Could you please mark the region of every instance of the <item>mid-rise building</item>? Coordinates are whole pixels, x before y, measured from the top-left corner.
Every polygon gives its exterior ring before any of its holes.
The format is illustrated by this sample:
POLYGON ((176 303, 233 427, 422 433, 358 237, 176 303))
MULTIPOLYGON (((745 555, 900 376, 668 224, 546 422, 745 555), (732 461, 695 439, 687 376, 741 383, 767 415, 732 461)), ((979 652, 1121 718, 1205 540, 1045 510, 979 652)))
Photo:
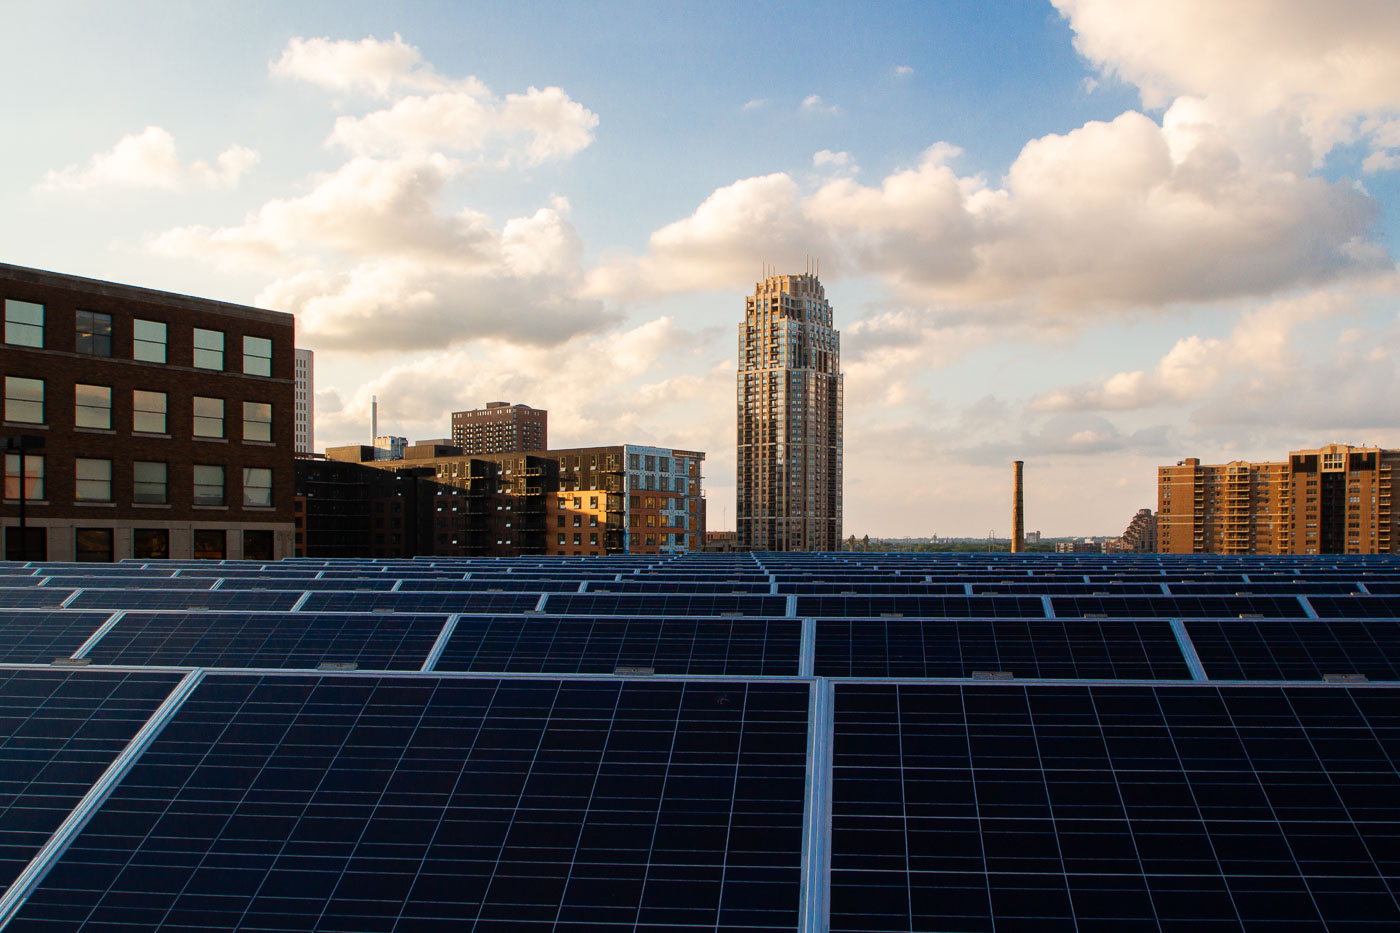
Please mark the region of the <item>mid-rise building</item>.
POLYGON ((451 417, 452 443, 469 455, 548 449, 548 411, 524 405, 497 401, 488 403, 483 409, 453 412, 451 417))
POLYGON ((737 391, 737 485, 736 504, 738 545, 741 550, 780 551, 834 551, 842 548, 842 440, 843 384, 840 369, 840 338, 823 287, 814 274, 772 276, 757 284, 753 295, 746 298, 745 320, 739 325, 737 391))
POLYGON ((1332 444, 1321 448, 1292 451, 1287 460, 1263 462, 1238 461, 1210 466, 1193 457, 1158 469, 1158 552, 1166 553, 1285 554, 1361 554, 1394 553, 1398 530, 1392 508, 1392 479, 1400 463, 1400 450, 1332 444))
POLYGON ((432 550, 417 553, 511 556, 526 554, 593 556, 615 553, 674 555, 701 550, 704 542, 704 504, 702 482, 703 452, 631 445, 470 455, 444 452, 440 444, 408 446, 402 461, 373 460, 373 448, 358 446, 328 449, 327 456, 385 470, 408 470, 470 494, 464 502, 449 496, 435 508, 432 550))
POLYGON ((300 348, 295 348, 295 451, 299 454, 308 454, 313 451, 314 439, 314 355, 313 351, 300 348))
POLYGON ((407 438, 403 436, 384 435, 375 437, 374 442, 375 458, 381 460, 402 460, 408 444, 407 438))
POLYGON ((1105 542, 1104 551, 1108 553, 1151 553, 1157 550, 1157 518, 1150 508, 1138 509, 1121 536, 1105 542))
POLYGON ((4 384, 3 432, 7 448, 4 473, 4 551, 6 559, 101 561, 135 558, 275 559, 291 555, 293 546, 294 318, 288 314, 9 265, 0 265, 0 296, 5 311, 0 376, 4 384))

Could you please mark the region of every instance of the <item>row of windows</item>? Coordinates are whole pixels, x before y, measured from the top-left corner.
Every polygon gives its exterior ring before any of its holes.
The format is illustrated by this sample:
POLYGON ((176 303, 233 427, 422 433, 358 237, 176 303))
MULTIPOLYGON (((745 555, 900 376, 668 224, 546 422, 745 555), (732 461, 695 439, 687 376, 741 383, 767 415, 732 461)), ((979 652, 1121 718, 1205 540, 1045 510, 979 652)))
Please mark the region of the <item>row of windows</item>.
MULTIPOLYGON (((44 346, 44 305, 6 298, 4 340, 10 345, 40 348, 44 346)), ((99 312, 77 310, 76 315, 75 349, 79 354, 110 358, 113 354, 111 315, 99 312)), ((164 322, 134 319, 132 334, 132 360, 166 364, 168 328, 164 322)), ((194 327, 192 345, 193 367, 221 371, 225 369, 225 332, 194 327)), ((268 338, 245 335, 243 339, 242 372, 249 375, 272 376, 272 341, 268 338)))
MULTIPOLYGON (((12 376, 5 376, 4 421, 36 425, 45 423, 45 384, 43 380, 12 376)), ((112 390, 110 386, 75 384, 74 427, 104 430, 112 430, 112 390)), ((168 434, 168 393, 138 389, 132 391, 132 432, 168 434)), ((225 400, 220 398, 193 396, 192 436, 207 438, 225 438, 225 400)), ((247 441, 272 442, 272 404, 245 400, 242 404, 242 440, 247 441)))
MULTIPOLYGON (((82 503, 106 503, 114 501, 111 459, 77 457, 74 462, 74 501, 82 503)), ((161 461, 133 461, 131 500, 135 504, 160 505, 169 504, 169 464, 161 461)), ((192 469, 192 501, 195 506, 224 506, 228 504, 225 466, 195 464, 192 469)), ((242 471, 242 504, 246 507, 271 507, 273 503, 273 481, 271 468, 245 467, 242 471)), ((23 492, 25 500, 45 500, 45 456, 28 454, 24 459, 23 492)), ((5 454, 4 499, 17 501, 21 492, 19 454, 5 454)))
MULTIPOLYGON (((108 527, 75 528, 74 559, 81 562, 112 562, 114 558, 115 529, 108 527)), ((166 559, 170 557, 170 530, 166 528, 134 528, 131 532, 132 556, 137 559, 166 559)), ((22 553, 17 528, 5 528, 5 560, 47 560, 47 528, 28 528, 29 548, 22 553)), ((227 558, 228 531, 221 529, 194 529, 192 536, 192 556, 197 559, 223 560, 227 558)), ((274 552, 273 531, 245 528, 242 532, 243 558, 253 560, 272 560, 274 552)))

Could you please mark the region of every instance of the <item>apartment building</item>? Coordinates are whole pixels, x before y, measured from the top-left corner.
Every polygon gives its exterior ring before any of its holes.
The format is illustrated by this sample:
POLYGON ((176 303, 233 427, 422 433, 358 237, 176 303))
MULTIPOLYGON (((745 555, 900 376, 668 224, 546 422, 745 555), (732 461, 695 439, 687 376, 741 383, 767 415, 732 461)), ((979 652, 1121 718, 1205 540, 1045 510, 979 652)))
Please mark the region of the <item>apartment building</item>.
POLYGON ((313 452, 314 438, 314 355, 313 351, 300 348, 294 350, 295 370, 295 451, 299 454, 308 454, 313 452))
POLYGON ((5 437, 3 520, 5 559, 107 561, 128 558, 276 559, 293 553, 292 499, 294 432, 294 320, 292 315, 0 263, 0 296, 5 314, 0 374, 4 384, 3 433, 5 437))
POLYGON ((1334 444, 1290 453, 1287 460, 1264 462, 1237 461, 1209 466, 1192 457, 1158 469, 1158 551, 1164 553, 1283 554, 1361 554, 1394 553, 1397 529, 1391 506, 1392 478, 1400 462, 1400 450, 1334 444))
POLYGON ((772 276, 757 284, 753 295, 746 298, 745 319, 739 326, 737 389, 737 531, 740 550, 787 551, 835 551, 842 547, 842 499, 843 381, 840 369, 840 334, 833 326, 833 311, 815 274, 772 276))
POLYGON ((369 447, 328 448, 327 456, 385 470, 411 470, 431 477, 441 486, 467 491, 471 495, 445 494, 435 510, 433 554, 449 554, 465 547, 465 553, 510 556, 525 554, 595 556, 613 553, 678 554, 701 550, 704 541, 703 452, 631 445, 469 455, 460 451, 447 453, 441 444, 408 446, 403 461, 374 461, 369 447), (423 456, 419 446, 430 447, 431 456, 423 456))
POLYGON ((513 452, 526 450, 539 451, 548 448, 548 411, 524 405, 498 401, 489 403, 482 409, 453 412, 451 416, 452 442, 468 455, 513 452))

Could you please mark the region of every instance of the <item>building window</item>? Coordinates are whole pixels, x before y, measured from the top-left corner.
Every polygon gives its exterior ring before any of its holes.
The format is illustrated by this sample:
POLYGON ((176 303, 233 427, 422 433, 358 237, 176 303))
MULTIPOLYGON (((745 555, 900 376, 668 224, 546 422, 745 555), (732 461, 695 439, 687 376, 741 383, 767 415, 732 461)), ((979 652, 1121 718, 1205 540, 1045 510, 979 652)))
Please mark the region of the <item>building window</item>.
POLYGON ((133 502, 144 504, 164 504, 168 502, 168 467, 165 462, 133 461, 133 502))
POLYGON ((263 529, 253 529, 243 531, 243 559, 269 561, 273 560, 274 543, 272 530, 263 529))
POLYGON ((12 345, 43 348, 44 305, 40 304, 10 299, 5 299, 5 342, 12 345))
POLYGON ((12 376, 5 376, 5 401, 4 420, 11 422, 42 424, 44 420, 44 380, 12 376))
POLYGON ((598 508, 598 497, 593 495, 590 499, 590 505, 589 507, 594 509, 598 508))
POLYGON ((74 497, 77 502, 112 502, 111 487, 111 473, 112 461, 108 459, 76 458, 75 463, 75 474, 74 497))
POLYGON ((81 428, 111 429, 111 388, 107 386, 76 384, 75 389, 75 426, 81 428))
POLYGON ((193 533, 193 555, 195 559, 222 560, 226 558, 226 532, 221 529, 196 529, 193 533))
POLYGON ((133 557, 137 559, 167 559, 169 555, 169 529, 149 529, 135 528, 133 532, 133 557))
POLYGON ((225 506, 225 478, 224 467, 220 465, 193 465, 193 504, 199 506, 225 506))
POLYGON ((566 545, 566 537, 565 533, 558 533, 557 538, 557 544, 561 546, 566 545))
MULTIPOLYGON (((28 500, 44 500, 44 455, 27 454, 24 458, 24 473, 23 480, 24 498, 28 500)), ((5 459, 3 497, 8 500, 19 500, 21 486, 20 467, 20 455, 7 453, 5 459)))
POLYGON ((75 532, 75 560, 79 562, 98 562, 111 563, 113 559, 113 530, 109 528, 77 528, 75 532))
POLYGON ((271 507, 273 503, 272 498, 272 470, 268 468, 258 468, 244 467, 243 472, 243 505, 253 507, 271 507))
POLYGON ((193 365, 197 368, 216 370, 224 370, 224 332, 195 328, 193 332, 193 365))
POLYGON ((573 544, 576 546, 581 546, 582 542, 582 537, 581 533, 575 533, 573 536, 573 544))
POLYGON ((222 399, 195 396, 193 400, 193 434, 197 437, 207 437, 220 438, 224 437, 224 403, 222 399))
POLYGON ((272 341, 267 338, 248 336, 243 336, 243 372, 250 375, 271 376, 272 341))
POLYGON ((133 360, 161 363, 166 363, 167 325, 163 322, 134 319, 133 324, 133 360))
POLYGON ((590 539, 589 543, 594 546, 598 545, 598 533, 590 533, 590 539))
POLYGON ((243 441, 259 441, 270 442, 272 438, 272 407, 270 403, 244 401, 243 406, 243 441))
POLYGON ((133 431, 143 433, 165 434, 167 430, 167 393, 142 390, 133 390, 133 431))
POLYGON ((112 327, 111 315, 97 312, 78 310, 76 314, 76 332, 75 349, 77 353, 103 357, 111 357, 112 353, 111 343, 112 327))

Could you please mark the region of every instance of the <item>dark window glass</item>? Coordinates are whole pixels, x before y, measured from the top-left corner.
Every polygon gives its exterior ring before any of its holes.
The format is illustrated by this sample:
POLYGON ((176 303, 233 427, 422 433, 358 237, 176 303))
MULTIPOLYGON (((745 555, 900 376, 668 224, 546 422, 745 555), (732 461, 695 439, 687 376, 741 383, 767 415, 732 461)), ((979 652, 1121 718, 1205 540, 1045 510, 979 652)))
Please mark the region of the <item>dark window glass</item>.
POLYGON ((109 528, 78 528, 75 532, 75 560, 81 562, 104 562, 109 563, 113 561, 113 530, 109 528))
POLYGON ((112 353, 112 319, 110 315, 97 312, 78 310, 76 314, 76 335, 75 348, 77 353, 105 357, 110 357, 112 353))

